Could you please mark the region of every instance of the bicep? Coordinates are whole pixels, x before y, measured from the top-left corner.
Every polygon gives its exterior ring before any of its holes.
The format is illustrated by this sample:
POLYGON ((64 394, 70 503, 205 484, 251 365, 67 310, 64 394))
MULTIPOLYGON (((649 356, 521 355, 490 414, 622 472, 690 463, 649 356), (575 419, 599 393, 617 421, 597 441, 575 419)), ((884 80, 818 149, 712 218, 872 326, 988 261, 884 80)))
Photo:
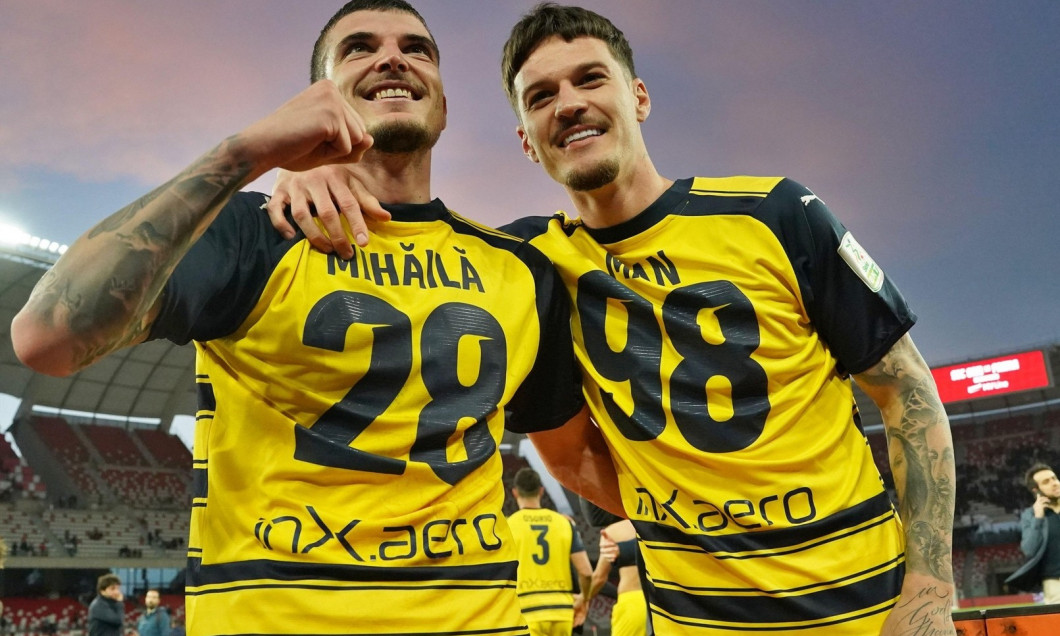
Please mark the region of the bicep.
POLYGON ((935 407, 938 401, 937 392, 929 367, 923 359, 909 335, 905 333, 883 356, 878 362, 862 372, 853 376, 859 387, 870 397, 886 416, 890 410, 906 407, 929 406, 935 407))

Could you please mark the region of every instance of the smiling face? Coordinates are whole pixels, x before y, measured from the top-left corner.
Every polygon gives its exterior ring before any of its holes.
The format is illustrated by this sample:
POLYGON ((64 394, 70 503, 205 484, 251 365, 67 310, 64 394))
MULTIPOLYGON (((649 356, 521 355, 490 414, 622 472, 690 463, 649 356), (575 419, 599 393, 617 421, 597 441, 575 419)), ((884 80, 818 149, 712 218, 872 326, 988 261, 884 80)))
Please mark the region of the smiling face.
POLYGON ((335 82, 341 92, 362 118, 375 141, 373 148, 386 153, 407 153, 430 150, 446 126, 446 107, 439 70, 437 48, 423 24, 413 15, 398 11, 363 10, 346 15, 331 28, 325 43, 325 76, 335 82))
POLYGON ((574 191, 591 191, 609 184, 632 169, 637 162, 648 161, 640 126, 650 111, 650 100, 643 82, 636 78, 630 78, 602 40, 590 37, 578 37, 569 42, 558 36, 552 36, 541 43, 529 56, 519 70, 513 83, 516 105, 521 124, 518 129, 524 152, 535 162, 539 162, 553 179, 574 191))

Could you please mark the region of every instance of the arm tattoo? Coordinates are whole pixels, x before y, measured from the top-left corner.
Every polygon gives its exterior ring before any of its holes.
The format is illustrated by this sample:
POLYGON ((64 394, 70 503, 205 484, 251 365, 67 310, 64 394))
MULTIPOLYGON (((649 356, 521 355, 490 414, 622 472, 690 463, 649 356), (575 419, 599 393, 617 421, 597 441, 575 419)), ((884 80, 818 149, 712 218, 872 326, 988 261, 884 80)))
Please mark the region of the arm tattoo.
POLYGON ((947 583, 952 583, 952 529, 955 498, 954 483, 955 463, 947 419, 929 372, 909 338, 905 337, 873 368, 858 376, 859 380, 873 387, 886 388, 893 392, 893 402, 885 408, 885 418, 891 464, 899 497, 899 512, 905 526, 907 567, 911 572, 928 575, 947 583))
POLYGON ((226 150, 237 138, 229 138, 170 181, 102 221, 76 243, 69 251, 40 281, 26 305, 45 326, 67 328, 74 338, 72 357, 79 369, 141 338, 150 328, 149 313, 173 270, 193 243, 205 230, 227 200, 237 191, 253 167, 248 163, 228 160, 226 150))

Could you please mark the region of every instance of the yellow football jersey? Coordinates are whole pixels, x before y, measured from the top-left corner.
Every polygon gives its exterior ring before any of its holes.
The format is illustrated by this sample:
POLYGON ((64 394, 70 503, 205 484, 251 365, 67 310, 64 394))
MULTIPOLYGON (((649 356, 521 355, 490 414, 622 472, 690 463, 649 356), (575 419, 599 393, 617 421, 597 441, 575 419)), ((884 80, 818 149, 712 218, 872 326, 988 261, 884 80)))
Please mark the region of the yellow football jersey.
POLYGON ((573 621, 573 599, 574 587, 571 566, 571 554, 584 550, 580 537, 567 517, 555 511, 542 508, 526 508, 513 513, 508 519, 517 548, 518 556, 518 595, 523 615, 528 622, 555 621, 573 621))
POLYGON ((263 195, 238 194, 183 260, 166 288, 163 309, 151 334, 180 342, 196 340, 200 409, 194 447, 195 482, 186 591, 189 634, 526 634, 516 595, 516 551, 503 514, 502 466, 497 450, 509 408, 513 421, 562 423, 583 405, 570 343, 568 300, 548 261, 528 244, 453 215, 439 200, 425 205, 388 206, 395 219, 376 228, 370 244, 348 261, 313 250, 302 236, 283 241, 260 208, 263 195))
POLYGON ((641 215, 615 227, 594 230, 564 216, 521 220, 504 229, 529 239, 557 266, 572 299, 573 333, 588 402, 608 442, 618 471, 625 509, 638 530, 648 599, 656 634, 788 633, 800 630, 856 635, 876 633, 897 598, 904 571, 904 541, 900 522, 886 494, 860 426, 848 375, 870 368, 911 327, 915 319, 896 288, 812 191, 782 178, 736 177, 679 180, 641 215))

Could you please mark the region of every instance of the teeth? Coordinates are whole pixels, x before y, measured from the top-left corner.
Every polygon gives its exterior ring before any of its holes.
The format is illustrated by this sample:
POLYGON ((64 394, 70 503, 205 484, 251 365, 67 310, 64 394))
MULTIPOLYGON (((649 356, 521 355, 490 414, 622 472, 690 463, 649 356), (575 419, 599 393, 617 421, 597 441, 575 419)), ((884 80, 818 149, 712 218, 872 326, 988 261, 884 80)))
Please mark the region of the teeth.
POLYGON ((412 94, 410 90, 401 88, 387 88, 389 89, 384 89, 377 92, 372 96, 374 100, 393 98, 401 98, 412 99, 412 94))
POLYGON ((602 134, 602 131, 598 129, 587 129, 571 135, 564 139, 563 144, 565 146, 575 141, 593 136, 598 136, 602 134))

